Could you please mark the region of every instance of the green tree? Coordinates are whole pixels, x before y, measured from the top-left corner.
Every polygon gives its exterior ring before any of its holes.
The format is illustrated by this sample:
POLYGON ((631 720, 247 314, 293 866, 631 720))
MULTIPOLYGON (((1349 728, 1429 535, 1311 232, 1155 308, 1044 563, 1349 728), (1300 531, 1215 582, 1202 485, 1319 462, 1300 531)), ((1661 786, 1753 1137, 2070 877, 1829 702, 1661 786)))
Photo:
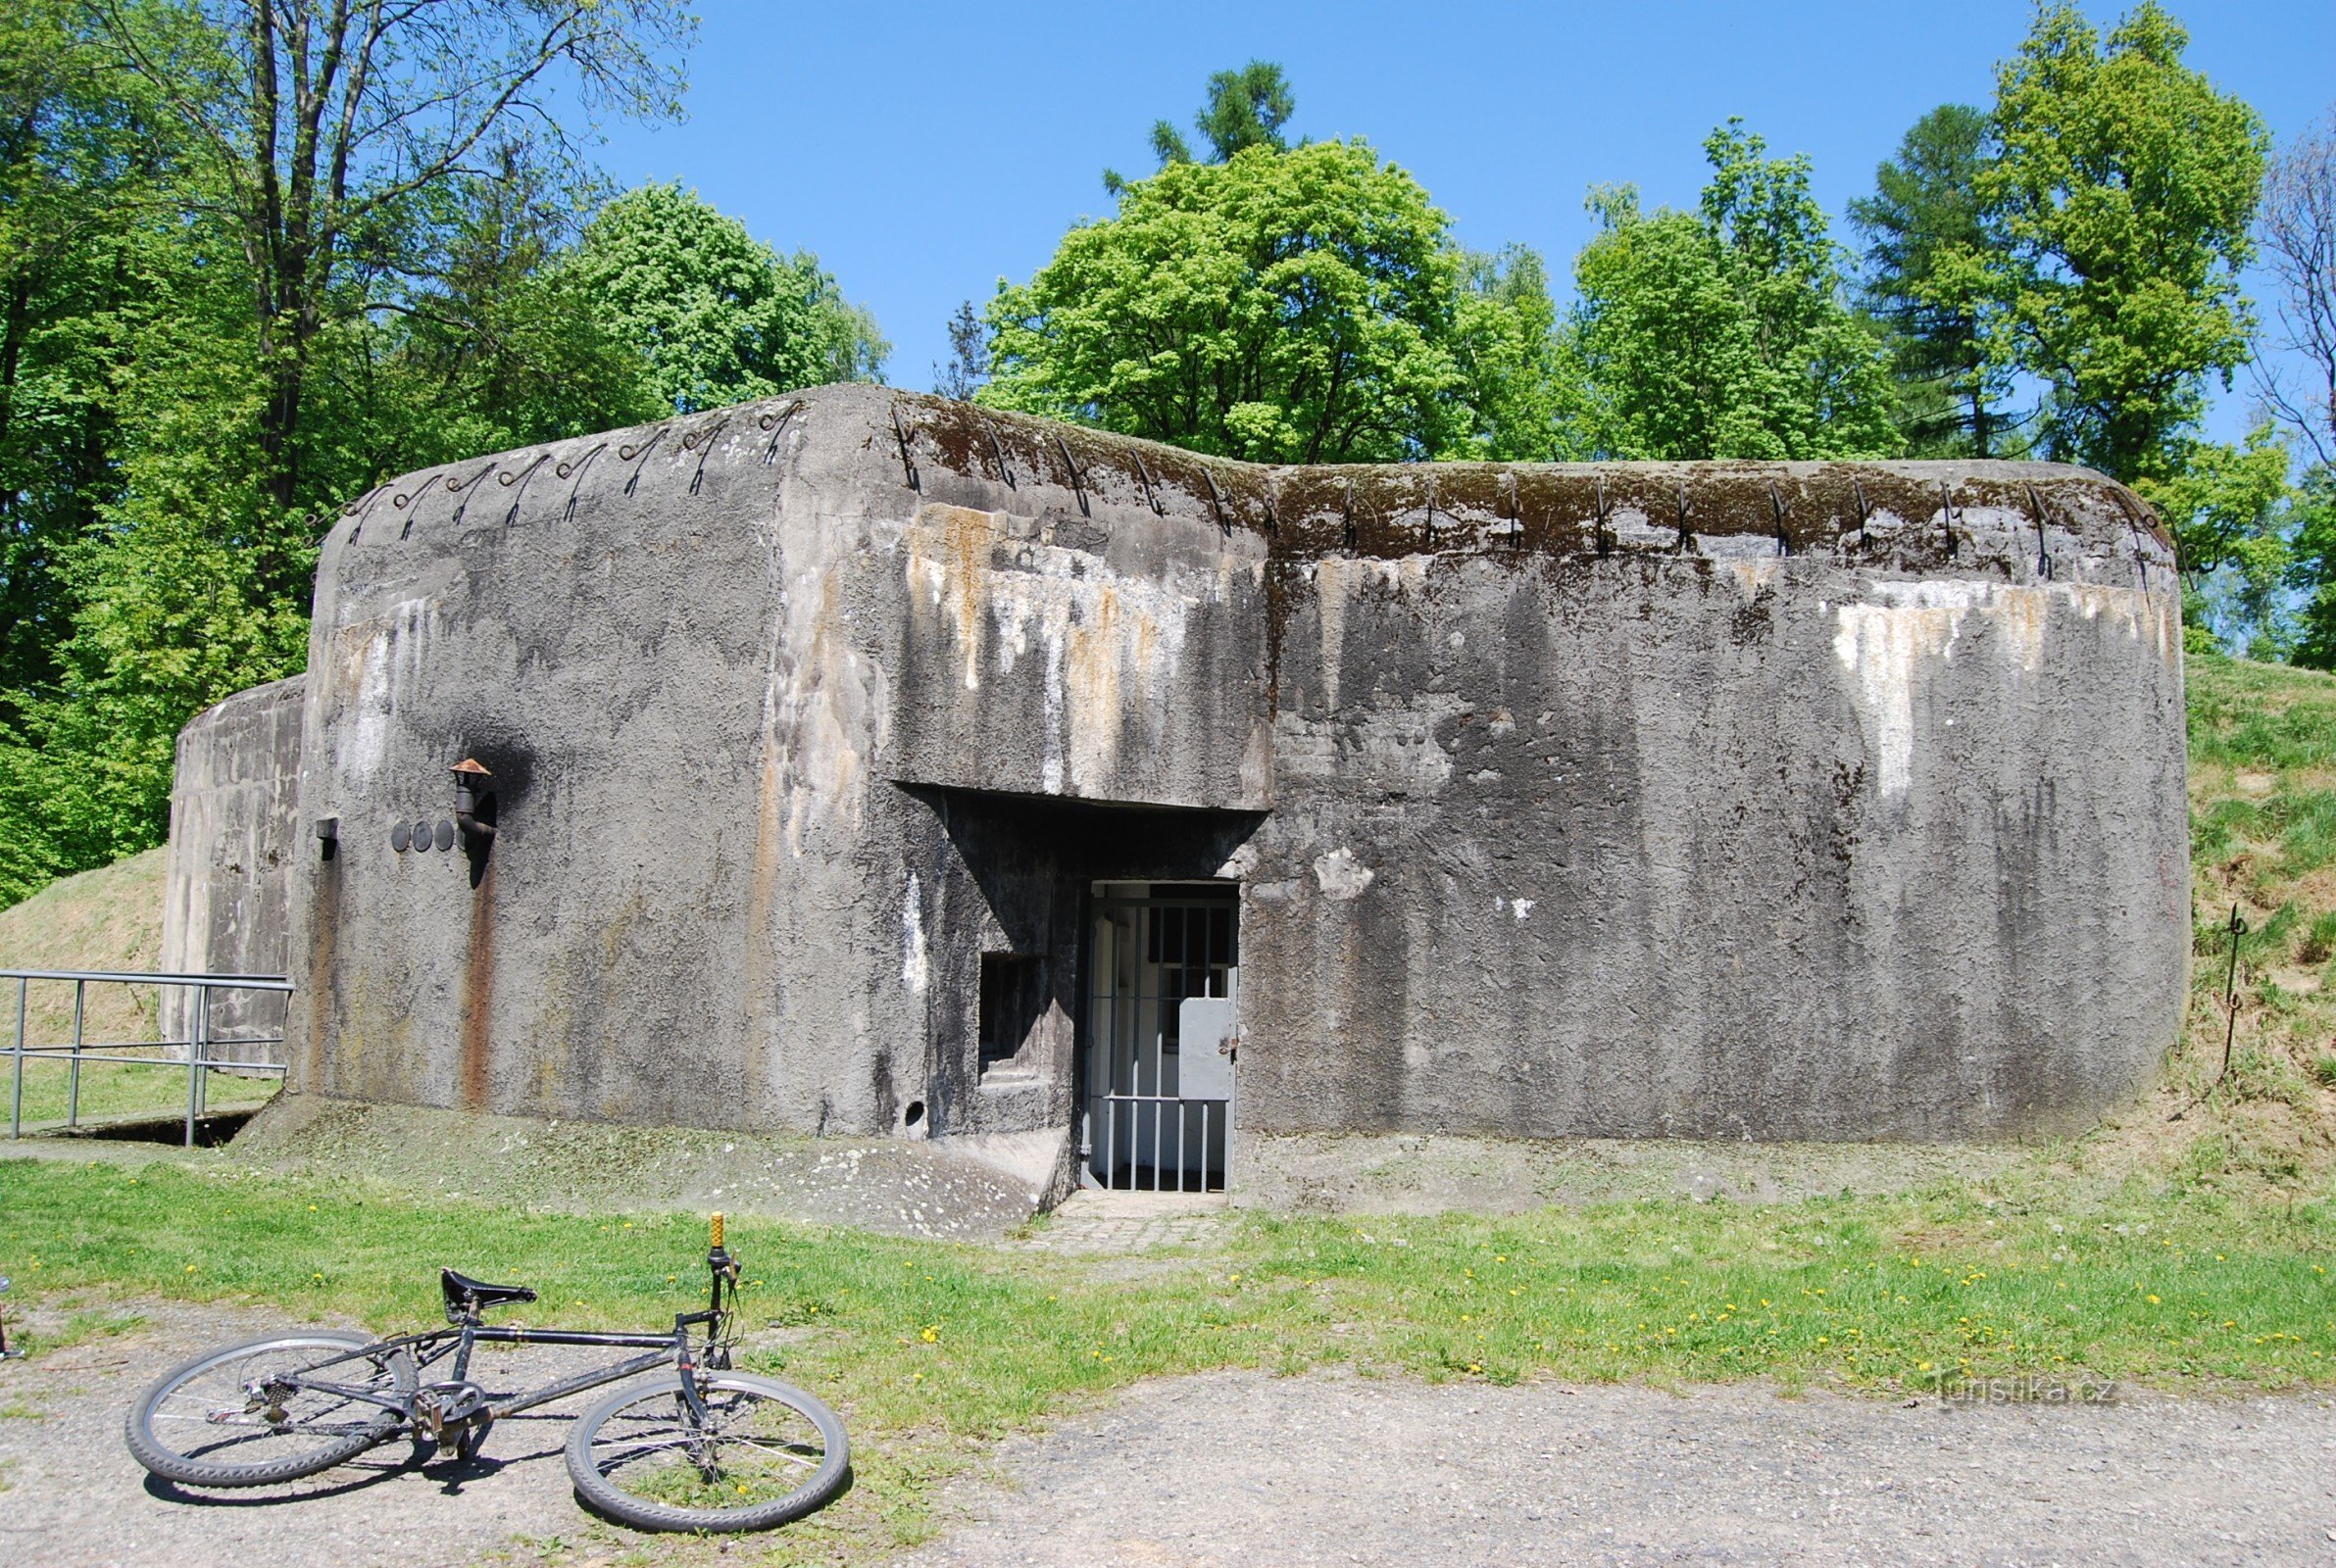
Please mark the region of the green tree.
POLYGON ((1028 284, 1001 287, 985 314, 992 332, 992 378, 977 396, 985 405, 1076 419, 1203 451, 1272 463, 1388 461, 1538 441, 1499 422, 1520 404, 1513 389, 1469 384, 1470 362, 1506 372, 1516 357, 1493 340, 1503 333, 1531 336, 1515 312, 1532 307, 1534 272, 1499 263, 1494 287, 1472 287, 1469 263, 1450 241, 1448 220, 1411 176, 1359 140, 1313 143, 1280 152, 1253 145, 1219 164, 1170 163, 1153 177, 1123 184, 1116 216, 1073 228, 1028 284))
POLYGON ((2291 557, 2287 586, 2303 595, 2295 644, 2290 656, 2294 662, 2324 670, 2336 670, 2336 467, 2317 464, 2308 470, 2293 493, 2291 557))
POLYGON ((646 386, 659 406, 684 413, 829 381, 876 378, 888 348, 868 312, 845 303, 832 277, 806 252, 784 260, 734 220, 675 184, 651 184, 618 197, 595 216, 564 269, 566 280, 589 299, 606 337, 635 348, 646 365, 646 386))
POLYGON ((146 80, 181 122, 205 203, 232 219, 245 254, 255 356, 270 385, 259 427, 267 494, 286 514, 328 505, 354 476, 310 470, 317 434, 306 413, 312 364, 333 324, 363 314, 373 302, 347 286, 354 258, 394 245, 399 228, 416 221, 415 202, 458 176, 498 135, 524 127, 529 137, 563 139, 576 109, 654 119, 677 114, 682 75, 677 56, 696 26, 673 0, 612 0, 546 6, 531 0, 446 0, 392 6, 336 0, 224 0, 182 6, 89 0, 104 39, 123 67, 146 80))
POLYGON ((1896 452, 1887 361, 1875 334, 1848 308, 1839 248, 1830 240, 1824 216, 1810 194, 1807 157, 1769 160, 1763 140, 1729 122, 1705 142, 1714 173, 1695 214, 1642 211, 1632 187, 1600 187, 1589 198, 1602 228, 1576 259, 1577 303, 1570 325, 1570 351, 1580 366, 1594 446, 1605 455, 1622 459, 1806 458, 1878 456, 1896 452))
POLYGON ((2157 510, 2174 537, 2184 584, 2186 622, 2209 627, 2220 644, 2261 657, 2283 657, 2286 637, 2278 623, 2280 589, 2295 567, 2285 508, 2289 495, 2290 451, 2274 429, 2266 423, 2252 431, 2243 447, 2186 439, 2167 455, 2167 475, 2138 479, 2136 488, 2157 510))
MULTIPOLYGON (((1294 113, 1294 98, 1278 65, 1254 59, 1240 69, 1217 72, 1209 80, 1206 105, 1195 117, 1195 126, 1209 142, 1212 162, 1224 163, 1249 146, 1263 146, 1278 152, 1288 148, 1281 128, 1294 113)), ((1188 144, 1168 121, 1157 121, 1151 136, 1160 164, 1192 161, 1188 144)))
POLYGON ((649 419, 667 411, 650 390, 640 347, 611 333, 585 284, 562 264, 594 194, 588 174, 543 159, 528 145, 505 141, 491 151, 478 173, 466 173, 428 194, 428 221, 415 226, 423 244, 378 277, 366 269, 357 275, 376 307, 333 345, 325 423, 354 449, 335 458, 336 466, 375 475, 649 419))
MULTIPOLYGON (((1222 164, 1247 147, 1261 146, 1276 152, 1288 150, 1281 128, 1294 113, 1294 97, 1278 65, 1254 59, 1242 68, 1218 72, 1210 77, 1205 104, 1193 122, 1210 146, 1210 162, 1222 164)), ((1189 142, 1168 120, 1155 121, 1150 139, 1160 168, 1194 161, 1189 142)), ((1106 168, 1102 178, 1108 193, 1121 195, 1128 181, 1115 170, 1106 168)))
POLYGON ((1999 68, 1994 122, 2001 152, 1977 173, 1976 189, 2005 243, 1939 268, 1943 287, 1986 289, 2005 322, 1993 339, 1998 360, 2043 378, 2049 384, 2045 432, 2054 453, 2127 480, 2175 471, 2211 374, 2224 380, 2247 359, 2251 318, 2238 279, 2251 255, 2249 231, 2262 184, 2267 138, 2255 112, 2181 63, 2188 34, 2155 0, 2145 0, 2103 38, 2071 4, 2043 8, 2016 57, 1999 68))
POLYGON ((1497 253, 1461 252, 1452 350, 1466 395, 1454 409, 1455 424, 1444 435, 1439 458, 1558 462, 1588 455, 1576 442, 1578 403, 1558 330, 1558 312, 1548 287, 1546 264, 1536 251, 1515 244, 1497 253))
POLYGON ((1952 103, 1929 112, 1906 133, 1895 159, 1878 166, 1875 194, 1850 202, 1850 220, 1867 239, 1864 306, 1887 333, 1899 400, 1895 420, 1914 456, 1986 458, 2000 455, 2009 425, 2003 407, 2010 394, 2011 370, 1989 347, 1987 301, 1963 259, 1984 254, 1994 245, 1976 184, 1989 160, 1989 119, 1979 110, 1952 103))
POLYGON ((56 645, 71 627, 71 600, 60 568, 61 553, 95 524, 96 511, 118 488, 108 456, 116 416, 110 390, 128 366, 114 318, 130 295, 139 256, 150 251, 154 189, 176 150, 152 124, 155 109, 129 84, 109 75, 84 43, 72 0, 25 0, 0 13, 0 725, 21 717, 22 694, 56 677, 56 645))
MULTIPOLYGON (((30 0, 0 12, 0 275, 7 294, 0 359, 0 904, 66 872, 159 839, 167 807, 171 739, 187 712, 241 681, 189 693, 191 664, 229 656, 239 639, 219 633, 218 578, 164 551, 140 562, 133 542, 168 491, 186 521, 231 506, 257 455, 237 445, 238 418, 255 415, 244 261, 230 228, 183 201, 185 135, 148 82, 110 69, 88 34, 84 8, 58 0, 30 0), (132 608, 169 599, 189 635, 153 657, 118 635, 124 623, 171 619, 132 608), (229 472, 201 474, 207 456, 225 459, 229 472), (170 689, 178 695, 147 704, 140 695, 170 689)), ((243 530, 222 536, 241 555, 230 566, 245 576, 273 542, 243 530)))
POLYGON ((951 346, 948 363, 934 365, 934 391, 945 397, 969 403, 989 376, 990 365, 987 332, 971 301, 963 301, 946 324, 951 346))

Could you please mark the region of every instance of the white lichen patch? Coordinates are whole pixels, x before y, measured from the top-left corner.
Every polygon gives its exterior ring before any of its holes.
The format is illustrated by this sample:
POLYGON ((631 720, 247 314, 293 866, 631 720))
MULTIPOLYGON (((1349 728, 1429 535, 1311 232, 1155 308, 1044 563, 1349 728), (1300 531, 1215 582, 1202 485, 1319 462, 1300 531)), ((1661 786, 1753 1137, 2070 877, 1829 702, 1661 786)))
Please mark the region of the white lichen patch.
POLYGON ((1993 655, 2009 678, 2029 680, 2045 673, 2047 628, 2055 612, 2072 612, 2089 621, 2109 617, 2128 637, 2161 640, 2162 612, 2154 598, 2126 589, 2088 584, 2014 585, 1955 579, 1871 583, 1869 601, 1835 606, 1834 652, 1856 684, 1859 711, 1882 798, 1903 796, 1911 787, 1917 745, 1917 689, 1926 682, 1928 665, 1955 661, 1959 648, 1967 645, 1993 655))
POLYGON ((928 949, 921 913, 921 888, 919 876, 913 872, 908 877, 902 908, 903 952, 902 981, 912 994, 921 996, 926 989, 929 972, 928 949))
POLYGON ((1361 862, 1351 850, 1343 847, 1315 858, 1312 865, 1317 884, 1325 898, 1340 902, 1350 901, 1361 896, 1375 878, 1375 870, 1361 862))

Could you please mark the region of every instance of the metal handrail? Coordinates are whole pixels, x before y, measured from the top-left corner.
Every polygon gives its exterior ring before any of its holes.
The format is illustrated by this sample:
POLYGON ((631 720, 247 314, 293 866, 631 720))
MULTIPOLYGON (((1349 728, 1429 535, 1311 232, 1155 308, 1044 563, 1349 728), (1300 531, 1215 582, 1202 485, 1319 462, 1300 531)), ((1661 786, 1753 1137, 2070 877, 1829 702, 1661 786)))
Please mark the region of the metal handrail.
MULTIPOLYGON (((285 1062, 229 1060, 212 1056, 211 998, 218 990, 290 994, 295 988, 286 976, 123 971, 0 968, 0 979, 17 981, 16 1027, 9 1054, 12 1060, 10 1139, 22 1138, 24 1075, 26 1058, 66 1056, 70 1064, 67 1127, 77 1127, 81 1064, 88 1061, 158 1065, 150 1058, 121 1055, 117 1052, 185 1045, 188 1079, 184 1142, 193 1148, 196 1124, 205 1107, 209 1073, 224 1068, 247 1074, 284 1076, 285 1062), (86 990, 91 983, 150 985, 195 990, 194 1036, 185 1042, 170 1041, 116 1043, 91 1051, 84 1037, 86 990), (26 1038, 27 999, 31 982, 69 982, 75 985, 72 1042, 58 1045, 28 1045, 26 1038)), ((239 1046, 282 1047, 285 1037, 281 1034, 242 1036, 216 1043, 239 1046)))

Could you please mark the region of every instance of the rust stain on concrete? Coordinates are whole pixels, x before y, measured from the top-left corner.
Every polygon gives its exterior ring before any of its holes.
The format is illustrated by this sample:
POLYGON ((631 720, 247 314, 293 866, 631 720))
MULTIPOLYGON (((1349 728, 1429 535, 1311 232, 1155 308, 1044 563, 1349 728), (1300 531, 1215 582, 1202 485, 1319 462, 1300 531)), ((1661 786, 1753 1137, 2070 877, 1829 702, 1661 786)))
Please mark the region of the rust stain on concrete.
POLYGON ((477 885, 472 891, 472 910, 463 973, 460 1058, 460 1095, 463 1107, 473 1111, 487 1108, 490 1084, 490 1057, 494 956, 493 916, 496 865, 491 856, 477 885))

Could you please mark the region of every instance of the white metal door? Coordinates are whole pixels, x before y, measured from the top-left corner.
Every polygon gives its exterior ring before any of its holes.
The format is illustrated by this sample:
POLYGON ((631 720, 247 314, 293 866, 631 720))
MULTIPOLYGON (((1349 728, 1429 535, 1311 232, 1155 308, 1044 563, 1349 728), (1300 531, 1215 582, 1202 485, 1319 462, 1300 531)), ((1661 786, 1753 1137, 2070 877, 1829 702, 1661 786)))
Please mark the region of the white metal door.
POLYGON ((1229 885, 1155 886, 1144 896, 1099 890, 1089 953, 1088 1097, 1084 1144, 1090 1171, 1104 1186, 1117 1189, 1214 1191, 1223 1187, 1237 1070, 1238 907, 1229 885))

